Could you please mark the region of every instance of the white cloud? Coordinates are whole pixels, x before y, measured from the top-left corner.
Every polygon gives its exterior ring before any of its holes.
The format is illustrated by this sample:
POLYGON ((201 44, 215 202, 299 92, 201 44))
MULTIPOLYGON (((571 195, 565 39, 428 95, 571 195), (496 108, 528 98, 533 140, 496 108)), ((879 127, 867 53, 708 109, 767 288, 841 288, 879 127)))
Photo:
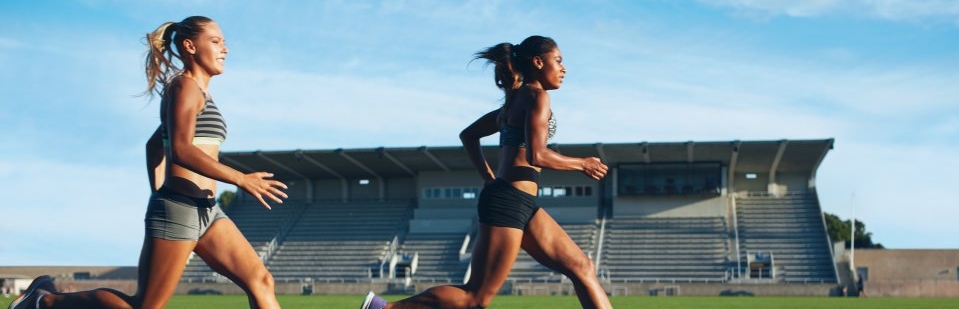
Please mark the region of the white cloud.
POLYGON ((929 129, 926 133, 930 135, 937 136, 944 136, 959 137, 959 117, 953 115, 940 122, 932 123, 929 129))
POLYGON ((500 0, 474 0, 459 2, 407 1, 403 0, 385 1, 380 8, 380 12, 387 14, 413 14, 419 18, 440 19, 445 19, 451 21, 471 23, 493 20, 497 18, 500 14, 504 14, 503 5, 504 1, 500 0))
POLYGON ((873 239, 893 248, 908 248, 925 247, 954 248, 959 247, 959 240, 933 236, 956 234, 954 219, 959 215, 959 191, 953 190, 956 180, 949 167, 959 166, 959 159, 952 154, 959 152, 959 147, 952 145, 942 146, 924 145, 920 147, 904 147, 889 143, 875 144, 837 139, 836 148, 826 157, 818 176, 819 190, 824 211, 835 213, 844 218, 853 217, 853 206, 857 218, 867 224, 867 230, 874 232, 873 239))
POLYGON ((840 9, 846 5, 840 0, 807 0, 801 1, 779 0, 764 1, 762 0, 700 0, 703 2, 717 6, 730 7, 737 9, 741 13, 751 16, 765 16, 784 15, 798 17, 805 17, 822 15, 822 14, 840 9))
MULTIPOLYGON (((622 96, 683 103, 730 108, 778 108, 787 111, 804 110, 834 117, 843 117, 851 121, 861 121, 865 119, 912 119, 941 113, 955 107, 956 93, 953 89, 959 88, 959 74, 937 63, 917 64, 846 62, 842 65, 816 58, 792 58, 779 54, 771 54, 732 38, 728 45, 714 45, 710 42, 698 42, 673 38, 663 40, 647 38, 639 51, 625 46, 610 46, 597 58, 616 59, 596 64, 599 68, 589 68, 581 73, 574 67, 567 79, 570 84, 575 83, 580 74, 587 75, 578 87, 607 96, 607 86, 618 87, 620 92, 636 92, 622 96)), ((841 58, 849 58, 848 52, 833 49, 825 51, 831 60, 837 51, 841 58)), ((626 102, 637 104, 642 101, 634 99, 626 102)))
POLYGON ((913 21, 925 18, 946 18, 955 21, 959 21, 959 2, 948 0, 926 0, 922 1, 904 0, 862 0, 863 6, 867 8, 869 13, 880 18, 895 20, 908 20, 913 21))
POLYGON ((478 82, 459 76, 443 76, 434 72, 412 72, 389 78, 365 78, 347 75, 331 75, 289 72, 251 71, 236 70, 216 81, 216 88, 211 90, 231 124, 230 147, 250 149, 280 149, 429 145, 449 145, 458 143, 457 135, 460 129, 483 113, 498 106, 498 93, 494 87, 480 87, 478 82))
POLYGON ((763 0, 699 0, 701 2, 720 7, 728 7, 734 9, 737 14, 754 18, 764 19, 782 15, 794 17, 814 17, 838 14, 859 16, 896 21, 923 22, 931 19, 952 22, 959 22, 959 2, 947 0, 926 0, 922 1, 904 0, 763 0))
POLYGON ((125 164, 87 165, 66 162, 14 160, 4 159, 0 164, 0 177, 5 194, 4 203, 0 204, 0 217, 5 218, 0 228, 0 235, 4 235, 4 246, 0 246, 0 260, 9 265, 135 265, 143 235, 143 216, 149 192, 145 175, 140 169, 125 164))
POLYGON ((24 44, 16 39, 4 37, 0 37, 0 50, 5 49, 13 49, 22 47, 24 44))

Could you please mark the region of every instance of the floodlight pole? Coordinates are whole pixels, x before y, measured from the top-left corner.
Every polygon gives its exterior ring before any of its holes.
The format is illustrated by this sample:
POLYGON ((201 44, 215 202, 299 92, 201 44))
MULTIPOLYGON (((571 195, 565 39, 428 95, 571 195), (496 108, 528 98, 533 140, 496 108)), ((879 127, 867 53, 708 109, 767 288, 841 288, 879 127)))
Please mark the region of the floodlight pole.
POLYGON ((855 246, 856 216, 854 199, 855 195, 855 192, 852 192, 850 204, 852 209, 851 227, 850 248, 850 270, 853 274, 852 278, 854 281, 857 280, 859 275, 855 267, 855 246))

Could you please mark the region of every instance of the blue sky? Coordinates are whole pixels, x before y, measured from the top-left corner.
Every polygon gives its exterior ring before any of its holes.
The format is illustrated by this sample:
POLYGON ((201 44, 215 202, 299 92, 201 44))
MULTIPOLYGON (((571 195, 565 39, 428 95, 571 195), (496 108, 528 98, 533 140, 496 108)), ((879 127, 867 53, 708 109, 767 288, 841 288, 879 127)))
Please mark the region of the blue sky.
POLYGON ((959 248, 957 221, 959 214, 959 41, 959 1, 844 0, 560 1, 257 1, 84 1, 35 2, 0 1, 0 189, 5 201, 0 204, 0 265, 135 265, 142 238, 142 218, 148 194, 142 145, 158 123, 158 102, 135 96, 144 90, 142 36, 166 21, 178 21, 189 15, 206 15, 218 21, 230 47, 226 73, 213 79, 210 90, 229 121, 230 135, 223 151, 311 149, 458 145, 456 132, 483 113, 499 106, 501 94, 493 86, 491 69, 470 60, 474 51, 501 42, 517 42, 534 33, 557 39, 569 70, 562 90, 552 92, 553 108, 561 124, 557 143, 714 141, 719 140, 837 139, 817 175, 823 209, 848 219, 853 209, 878 241, 891 248, 959 248))

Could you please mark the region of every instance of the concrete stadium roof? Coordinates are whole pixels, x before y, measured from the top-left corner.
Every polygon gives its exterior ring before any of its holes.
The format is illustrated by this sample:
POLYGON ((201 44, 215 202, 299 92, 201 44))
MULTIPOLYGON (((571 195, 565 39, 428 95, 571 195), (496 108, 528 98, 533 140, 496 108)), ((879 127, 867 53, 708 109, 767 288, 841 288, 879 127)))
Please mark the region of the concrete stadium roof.
MULTIPOLYGON (((276 179, 351 179, 413 177, 422 171, 460 171, 473 169, 462 146, 430 147, 416 147, 304 150, 234 152, 220 153, 220 161, 243 172, 266 171, 273 172, 276 179)), ((712 162, 728 166, 740 173, 797 172, 808 172, 814 174, 827 152, 833 148, 834 139, 808 140, 742 141, 687 142, 563 144, 551 144, 551 148, 564 155, 577 157, 598 156, 611 167, 621 164, 650 163, 679 163, 712 162)), ((498 161, 498 146, 483 146, 484 153, 491 165, 498 161)))

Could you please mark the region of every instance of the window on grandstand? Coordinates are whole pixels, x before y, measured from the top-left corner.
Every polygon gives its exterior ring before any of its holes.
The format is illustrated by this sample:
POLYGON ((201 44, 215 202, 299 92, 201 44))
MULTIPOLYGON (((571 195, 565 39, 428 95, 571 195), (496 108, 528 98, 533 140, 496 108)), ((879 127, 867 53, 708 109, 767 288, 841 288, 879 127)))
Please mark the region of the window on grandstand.
MULTIPOLYGON (((426 188, 422 189, 421 199, 477 199, 482 188, 472 187, 434 187, 432 188, 426 188)), ((588 197, 593 196, 594 189, 590 186, 548 186, 539 188, 539 196, 544 197, 552 197, 556 198, 565 197, 588 197)))
POLYGON ((545 187, 541 187, 538 192, 540 197, 585 197, 592 196, 593 192, 592 187, 588 186, 561 186, 551 187, 547 186, 545 187))
POLYGON ((361 185, 368 185, 370 184, 370 180, 368 179, 361 179, 357 182, 361 185))
POLYGON ((721 163, 702 162, 700 163, 666 163, 644 164, 635 163, 627 164, 622 164, 617 167, 617 191, 619 196, 646 196, 669 195, 716 195, 720 194, 722 167, 721 163))
POLYGON ((567 191, 565 187, 557 187, 553 189, 553 197, 560 197, 565 196, 567 195, 567 191))
POLYGON ((481 188, 471 187, 443 187, 441 188, 424 188, 422 191, 422 199, 476 199, 481 188))
POLYGON ((747 173, 745 176, 746 179, 755 179, 759 176, 757 174, 753 173, 747 173))

